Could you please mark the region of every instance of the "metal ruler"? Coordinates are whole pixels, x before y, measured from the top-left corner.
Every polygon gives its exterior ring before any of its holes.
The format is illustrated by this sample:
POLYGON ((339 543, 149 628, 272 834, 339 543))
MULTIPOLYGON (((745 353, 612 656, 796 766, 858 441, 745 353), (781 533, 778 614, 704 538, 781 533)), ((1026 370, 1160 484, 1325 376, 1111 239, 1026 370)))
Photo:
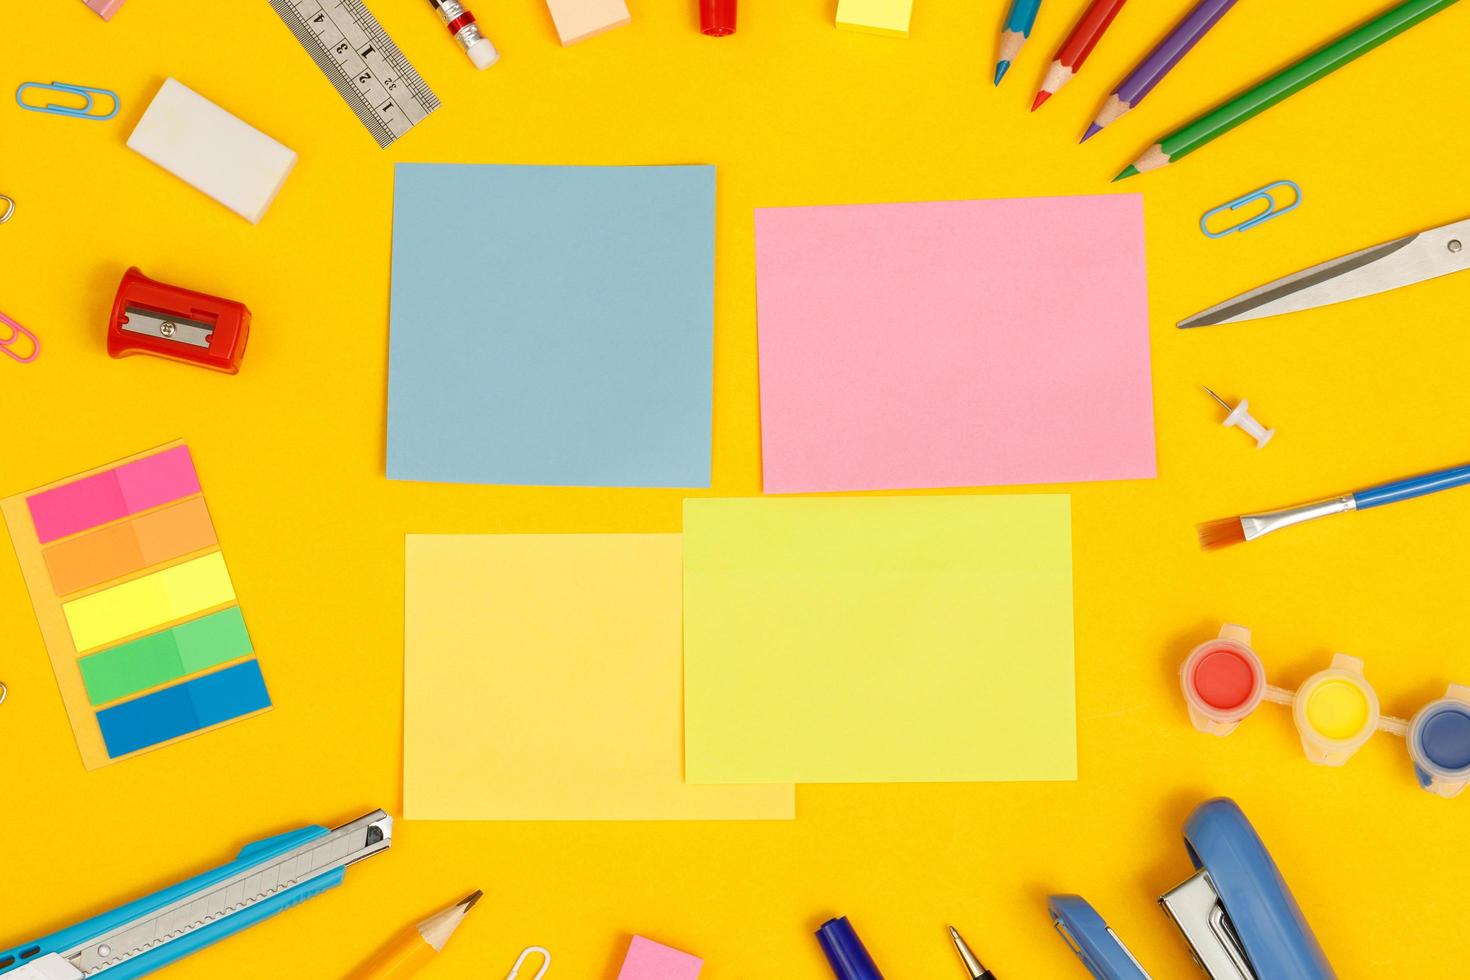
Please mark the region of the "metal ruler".
POLYGON ((382 148, 390 145, 437 108, 440 102, 361 0, 269 0, 274 9, 382 148))

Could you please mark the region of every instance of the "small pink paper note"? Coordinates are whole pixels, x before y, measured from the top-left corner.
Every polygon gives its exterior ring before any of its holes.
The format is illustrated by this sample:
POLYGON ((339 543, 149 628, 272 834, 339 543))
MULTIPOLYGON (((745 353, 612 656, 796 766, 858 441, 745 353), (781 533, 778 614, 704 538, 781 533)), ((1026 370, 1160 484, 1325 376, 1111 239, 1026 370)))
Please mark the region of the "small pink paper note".
POLYGON ((618 976, 618 980, 696 980, 703 964, 702 959, 638 936, 634 936, 618 976))
POLYGON ((955 487, 1145 478, 1156 476, 1142 202, 1140 195, 1117 195, 764 209, 755 211, 764 489, 771 493, 955 487))

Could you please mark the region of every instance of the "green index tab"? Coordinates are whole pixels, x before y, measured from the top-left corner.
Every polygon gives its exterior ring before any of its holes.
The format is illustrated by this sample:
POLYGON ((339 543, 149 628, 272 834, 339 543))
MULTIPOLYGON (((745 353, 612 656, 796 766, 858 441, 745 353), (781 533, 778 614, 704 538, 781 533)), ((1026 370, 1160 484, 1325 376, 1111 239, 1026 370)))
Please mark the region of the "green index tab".
POLYGON ((78 662, 91 704, 101 705, 252 653, 253 649, 239 607, 235 606, 85 657, 78 662))

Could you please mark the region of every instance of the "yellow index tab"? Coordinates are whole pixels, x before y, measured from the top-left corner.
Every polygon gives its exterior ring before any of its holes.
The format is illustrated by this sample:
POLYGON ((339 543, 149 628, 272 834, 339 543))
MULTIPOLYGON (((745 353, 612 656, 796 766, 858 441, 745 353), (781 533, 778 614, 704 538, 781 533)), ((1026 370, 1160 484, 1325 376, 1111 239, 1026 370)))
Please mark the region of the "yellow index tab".
POLYGON ((216 552, 63 604, 62 608, 77 651, 83 651, 108 644, 234 600, 233 588, 221 553, 216 552))

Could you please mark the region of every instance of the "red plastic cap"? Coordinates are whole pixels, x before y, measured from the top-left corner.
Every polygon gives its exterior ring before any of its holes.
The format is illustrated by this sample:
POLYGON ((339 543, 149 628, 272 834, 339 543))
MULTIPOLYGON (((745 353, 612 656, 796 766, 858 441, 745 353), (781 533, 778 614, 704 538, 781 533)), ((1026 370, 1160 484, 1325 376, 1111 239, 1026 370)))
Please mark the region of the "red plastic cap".
POLYGON ((700 0, 701 31, 704 35, 718 37, 731 35, 736 32, 737 9, 737 0, 700 0))

